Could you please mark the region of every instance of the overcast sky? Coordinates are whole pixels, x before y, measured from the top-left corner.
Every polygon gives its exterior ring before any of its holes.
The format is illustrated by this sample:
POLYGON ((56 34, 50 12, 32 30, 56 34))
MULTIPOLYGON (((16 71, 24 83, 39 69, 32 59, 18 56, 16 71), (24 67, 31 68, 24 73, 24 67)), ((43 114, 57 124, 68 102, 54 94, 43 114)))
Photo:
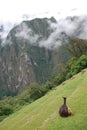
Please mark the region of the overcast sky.
POLYGON ((29 15, 30 19, 36 17, 46 17, 44 16, 48 17, 52 16, 52 15, 56 17, 57 19, 62 17, 74 15, 80 15, 85 14, 83 15, 87 14, 87 0, 0 0, 0 21, 8 21, 13 22, 20 21, 23 15, 25 14, 29 15))

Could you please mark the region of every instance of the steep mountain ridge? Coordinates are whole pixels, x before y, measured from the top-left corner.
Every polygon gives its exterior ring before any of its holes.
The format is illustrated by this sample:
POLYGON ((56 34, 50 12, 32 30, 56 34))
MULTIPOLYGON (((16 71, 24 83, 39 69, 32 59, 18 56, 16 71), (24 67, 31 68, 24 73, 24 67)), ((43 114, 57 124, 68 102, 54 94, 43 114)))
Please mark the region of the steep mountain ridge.
POLYGON ((22 91, 27 88, 29 84, 33 82, 43 83, 48 80, 51 74, 53 66, 53 63, 52 58, 53 58, 52 54, 53 52, 43 47, 39 47, 38 44, 38 43, 41 39, 46 38, 50 35, 53 30, 49 28, 51 27, 50 26, 49 22, 55 22, 57 21, 53 18, 49 19, 46 18, 42 19, 38 19, 40 18, 29 21, 25 21, 20 24, 12 29, 9 33, 6 39, 5 46, 1 46, 0 49, 0 65, 1 63, 0 72, 0 93, 1 97, 5 95, 14 95, 22 91))

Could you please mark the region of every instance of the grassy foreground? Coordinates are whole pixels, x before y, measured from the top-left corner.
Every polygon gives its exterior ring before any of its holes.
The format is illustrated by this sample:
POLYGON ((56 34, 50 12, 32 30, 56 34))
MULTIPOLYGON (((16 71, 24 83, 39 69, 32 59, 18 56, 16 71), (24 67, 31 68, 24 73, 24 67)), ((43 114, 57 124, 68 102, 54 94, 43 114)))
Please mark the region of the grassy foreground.
POLYGON ((66 81, 55 89, 49 92, 48 94, 41 98, 29 105, 25 106, 20 110, 11 115, 0 123, 0 130, 87 130, 87 70, 86 68, 85 73, 82 73, 82 72, 76 75, 72 78, 66 81), (58 112, 59 108, 63 102, 63 101, 62 97, 65 96, 67 97, 67 104, 72 110, 74 114, 73 116, 67 118, 63 118, 59 116, 58 112))

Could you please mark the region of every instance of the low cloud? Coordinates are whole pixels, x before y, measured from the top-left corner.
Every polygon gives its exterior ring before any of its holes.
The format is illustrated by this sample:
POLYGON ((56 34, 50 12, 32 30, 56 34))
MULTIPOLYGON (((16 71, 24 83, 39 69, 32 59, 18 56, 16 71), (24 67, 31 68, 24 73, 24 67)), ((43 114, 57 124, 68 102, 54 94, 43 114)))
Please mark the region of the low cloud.
POLYGON ((87 40, 87 16, 80 16, 78 17, 68 17, 64 19, 59 20, 57 23, 50 23, 50 27, 54 30, 53 31, 50 36, 46 39, 43 39, 43 40, 39 42, 39 46, 42 47, 42 46, 47 48, 50 49, 54 49, 61 45, 62 43, 66 43, 69 39, 75 38, 79 38, 82 39, 87 40))
MULTIPOLYGON (((36 45, 41 46, 39 47, 44 47, 48 49, 54 49, 61 45, 62 44, 66 43, 69 39, 76 38, 86 39, 87 41, 87 16, 75 16, 73 17, 68 17, 64 19, 60 19, 59 21, 55 23, 49 20, 48 21, 49 26, 48 28, 49 32, 51 29, 51 33, 48 34, 51 34, 47 37, 44 36, 40 34, 40 35, 35 33, 31 28, 29 28, 25 22, 21 23, 20 25, 16 27, 15 37, 19 39, 23 39, 27 40, 29 44, 36 45)), ((9 39, 11 44, 12 44, 11 39, 10 37, 9 39)), ((46 29, 45 30, 46 32, 46 29)))
POLYGON ((30 28, 25 24, 27 23, 23 23, 17 28, 16 32, 15 37, 22 39, 28 40, 27 41, 31 44, 37 43, 35 42, 37 41, 39 37, 36 33, 35 35, 31 28, 30 28))

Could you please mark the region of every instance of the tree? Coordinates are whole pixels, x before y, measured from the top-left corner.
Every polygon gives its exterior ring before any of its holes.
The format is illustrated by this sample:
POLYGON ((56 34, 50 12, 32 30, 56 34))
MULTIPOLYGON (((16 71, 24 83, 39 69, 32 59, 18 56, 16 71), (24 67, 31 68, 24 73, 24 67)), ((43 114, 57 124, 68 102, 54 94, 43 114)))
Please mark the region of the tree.
POLYGON ((75 57, 79 57, 84 54, 87 54, 87 41, 82 39, 77 39, 79 38, 75 39, 71 39, 67 45, 67 48, 68 50, 71 54, 72 55, 75 57))
POLYGON ((37 83, 31 83, 29 87, 30 99, 31 97, 34 101, 35 100, 41 97, 42 95, 42 93, 40 85, 37 83))
POLYGON ((68 72, 66 76, 67 79, 79 72, 83 69, 87 68, 87 56, 86 55, 82 55, 82 56, 78 58, 74 58, 68 62, 67 66, 68 68, 68 72))
POLYGON ((4 115, 8 115, 12 113, 13 113, 13 108, 9 105, 2 105, 4 106, 0 106, 0 116, 4 115))

